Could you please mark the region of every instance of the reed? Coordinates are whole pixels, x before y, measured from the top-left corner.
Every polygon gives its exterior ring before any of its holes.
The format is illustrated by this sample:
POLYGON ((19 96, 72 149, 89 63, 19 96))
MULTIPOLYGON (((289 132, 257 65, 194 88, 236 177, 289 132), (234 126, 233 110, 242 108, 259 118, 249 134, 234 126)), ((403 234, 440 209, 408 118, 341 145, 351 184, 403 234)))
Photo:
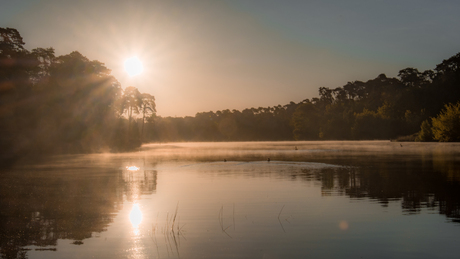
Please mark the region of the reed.
POLYGON ((284 233, 286 233, 286 232, 282 223, 281 222, 280 217, 283 210, 285 206, 286 205, 283 205, 278 215, 278 220, 281 227, 284 233))
POLYGON ((222 206, 219 212, 219 217, 218 215, 220 225, 221 227, 222 232, 224 233, 231 238, 233 237, 229 235, 229 234, 225 231, 233 225, 227 226, 229 227, 224 228, 224 220, 223 215, 224 211, 224 207, 222 206))
MULTIPOLYGON (((177 203, 176 208, 174 214, 166 213, 166 219, 162 228, 161 229, 166 247, 166 250, 168 254, 168 257, 174 256, 176 254, 179 259, 180 257, 179 251, 180 243, 180 236, 186 239, 183 233, 183 229, 185 224, 180 227, 180 218, 178 215, 179 203, 177 203)), ((160 257, 158 241, 156 236, 156 232, 160 229, 158 225, 159 219, 159 212, 157 215, 156 223, 152 224, 151 237, 156 247, 158 255, 158 259, 160 257)))

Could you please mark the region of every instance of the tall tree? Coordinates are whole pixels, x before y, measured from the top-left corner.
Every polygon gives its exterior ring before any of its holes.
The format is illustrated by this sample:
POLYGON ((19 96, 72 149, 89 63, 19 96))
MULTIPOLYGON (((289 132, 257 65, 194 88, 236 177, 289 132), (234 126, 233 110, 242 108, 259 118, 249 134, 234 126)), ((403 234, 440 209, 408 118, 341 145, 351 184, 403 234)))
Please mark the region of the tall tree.
POLYGON ((316 107, 312 102, 307 102, 298 106, 295 111, 292 117, 292 123, 294 127, 293 133, 296 140, 314 140, 319 138, 320 128, 319 122, 320 118, 316 107))
POLYGON ((142 92, 141 97, 140 109, 142 113, 142 121, 141 138, 143 138, 144 134, 144 125, 146 117, 153 116, 156 112, 156 107, 155 100, 154 96, 151 95, 147 93, 143 93, 142 92))
POLYGON ((122 114, 125 113, 129 116, 128 117, 129 121, 131 122, 133 114, 139 114, 142 103, 142 96, 138 89, 136 87, 130 86, 123 91, 123 97, 122 95, 120 102, 121 100, 120 110, 122 114))

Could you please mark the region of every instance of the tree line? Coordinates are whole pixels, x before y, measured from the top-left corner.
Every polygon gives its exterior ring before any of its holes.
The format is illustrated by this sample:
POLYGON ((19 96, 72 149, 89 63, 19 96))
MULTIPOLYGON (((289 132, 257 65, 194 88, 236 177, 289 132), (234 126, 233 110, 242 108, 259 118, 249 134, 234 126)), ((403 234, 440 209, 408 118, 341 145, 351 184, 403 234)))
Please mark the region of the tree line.
POLYGON ((149 94, 139 92, 137 88, 131 86, 124 89, 104 64, 96 60, 92 61, 76 51, 66 55, 56 56, 53 48, 37 48, 30 51, 24 48, 25 44, 18 30, 10 28, 0 28, 0 147, 0 157, 3 161, 27 154, 78 153, 131 150, 146 142, 183 141, 266 141, 289 140, 349 140, 392 139, 428 141, 460 141, 460 53, 444 60, 432 70, 420 71, 414 67, 400 70, 397 77, 392 78, 382 74, 367 81, 354 81, 337 88, 319 87, 319 97, 277 106, 218 111, 201 112, 192 117, 166 117, 156 116, 155 97, 149 94))
POLYGON ((319 97, 305 100, 298 103, 290 102, 289 104, 270 107, 249 108, 242 110, 226 110, 214 112, 202 112, 193 117, 154 117, 146 137, 147 141, 259 141, 282 140, 355 140, 396 139, 410 141, 460 141, 460 66, 460 53, 442 61, 434 69, 421 72, 415 68, 406 68, 399 71, 398 76, 394 78, 381 74, 375 78, 367 81, 354 81, 337 88, 319 87, 319 97))

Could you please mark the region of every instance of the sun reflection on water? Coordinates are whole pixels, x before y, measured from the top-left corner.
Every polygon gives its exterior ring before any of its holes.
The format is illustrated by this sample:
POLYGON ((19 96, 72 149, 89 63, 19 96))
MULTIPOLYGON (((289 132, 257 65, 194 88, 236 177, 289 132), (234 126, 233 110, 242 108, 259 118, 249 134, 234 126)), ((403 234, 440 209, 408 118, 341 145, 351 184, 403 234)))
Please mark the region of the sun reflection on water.
POLYGON ((132 171, 137 171, 141 168, 134 166, 127 166, 127 168, 126 166, 127 170, 132 171))
POLYGON ((133 204, 129 217, 131 223, 133 227, 134 234, 137 235, 139 234, 139 225, 141 224, 143 215, 138 204, 133 204))

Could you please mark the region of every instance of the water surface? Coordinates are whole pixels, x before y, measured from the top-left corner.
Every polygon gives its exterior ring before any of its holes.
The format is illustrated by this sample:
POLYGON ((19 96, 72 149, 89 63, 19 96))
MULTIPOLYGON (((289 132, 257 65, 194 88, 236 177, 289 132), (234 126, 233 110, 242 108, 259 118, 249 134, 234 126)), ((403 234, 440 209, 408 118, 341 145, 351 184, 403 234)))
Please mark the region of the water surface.
POLYGON ((396 143, 381 141, 340 142, 170 143, 145 145, 138 152, 115 154, 71 155, 53 157, 45 161, 20 164, 11 169, 3 169, 0 175, 0 246, 1 258, 458 258, 460 234, 459 144, 438 143, 396 143))

